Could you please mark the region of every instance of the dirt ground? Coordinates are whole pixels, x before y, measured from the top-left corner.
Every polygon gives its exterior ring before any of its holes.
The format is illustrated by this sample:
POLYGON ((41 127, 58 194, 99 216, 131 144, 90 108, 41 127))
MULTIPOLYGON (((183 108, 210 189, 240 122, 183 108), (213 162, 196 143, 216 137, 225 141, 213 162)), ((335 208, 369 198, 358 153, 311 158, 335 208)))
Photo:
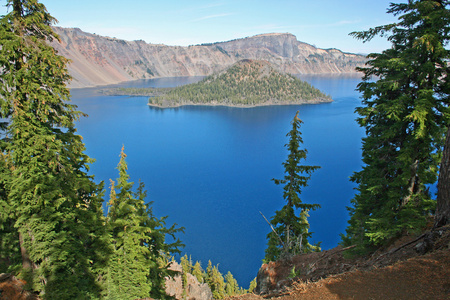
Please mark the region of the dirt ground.
POLYGON ((363 271, 357 270, 329 277, 316 282, 306 283, 299 281, 294 282, 287 290, 282 293, 262 296, 251 294, 241 296, 233 299, 248 300, 278 299, 283 300, 306 299, 316 300, 321 299, 359 299, 363 300, 372 299, 403 299, 407 300, 414 299, 426 299, 441 300, 450 299, 450 250, 442 250, 434 253, 414 258, 385 267, 368 271, 363 271))
POLYGON ((342 248, 338 247, 327 251, 297 256, 290 261, 278 262, 267 265, 267 269, 273 279, 271 290, 265 294, 259 295, 251 294, 243 295, 233 299, 248 300, 277 299, 283 300, 302 299, 398 299, 450 299, 450 225, 435 234, 432 246, 424 256, 418 253, 417 249, 423 246, 424 236, 406 236, 398 240, 388 248, 374 253, 370 258, 349 259, 344 257, 342 248), (301 271, 295 279, 286 279, 294 266, 301 271))
POLYGON ((0 300, 38 300, 38 297, 34 294, 28 291, 24 290, 25 285, 25 281, 18 279, 15 277, 8 274, 0 274, 0 300))

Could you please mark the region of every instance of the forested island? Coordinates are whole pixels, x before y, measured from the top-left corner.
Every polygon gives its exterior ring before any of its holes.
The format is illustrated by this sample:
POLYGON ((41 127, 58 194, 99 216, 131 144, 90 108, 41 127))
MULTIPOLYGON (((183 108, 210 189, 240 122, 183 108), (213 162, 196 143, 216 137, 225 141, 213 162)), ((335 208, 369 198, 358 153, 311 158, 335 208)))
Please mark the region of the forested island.
POLYGON ((160 107, 174 107, 184 105, 209 105, 242 106, 247 107, 267 105, 296 104, 331 102, 331 97, 323 93, 309 84, 291 75, 278 72, 269 62, 253 60, 243 60, 238 62, 226 70, 206 77, 200 82, 170 89, 166 93, 149 98, 149 105, 160 107))
POLYGON ((238 62, 226 70, 206 77, 199 82, 173 88, 116 88, 103 90, 103 94, 112 95, 149 96, 149 105, 163 108, 187 105, 215 105, 249 107, 268 105, 281 105, 332 102, 330 97, 308 83, 292 75, 279 72, 268 62, 264 61, 246 59, 238 62))

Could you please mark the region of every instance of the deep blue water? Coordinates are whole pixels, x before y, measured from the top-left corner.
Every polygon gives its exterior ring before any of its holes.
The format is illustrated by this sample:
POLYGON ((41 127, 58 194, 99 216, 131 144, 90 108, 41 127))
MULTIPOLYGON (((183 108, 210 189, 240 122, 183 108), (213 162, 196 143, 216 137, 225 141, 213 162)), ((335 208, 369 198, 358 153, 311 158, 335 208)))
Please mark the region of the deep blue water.
MULTIPOLYGON (((302 76, 306 80, 333 97, 334 102, 329 104, 240 108, 190 106, 178 108, 162 109, 147 107, 147 97, 105 96, 98 92, 101 88, 72 90, 72 100, 81 110, 90 116, 78 122, 77 127, 85 142, 88 155, 96 159, 90 171, 98 181, 103 180, 109 186, 109 178, 116 179, 118 175, 116 168, 119 158, 120 149, 124 144, 131 178, 136 184, 140 178, 146 185, 149 201, 154 201, 154 211, 157 216, 169 215, 168 224, 176 223, 186 228, 186 233, 179 236, 186 245, 183 251, 206 267, 209 259, 224 274, 230 270, 245 289, 256 275, 264 255, 267 234, 271 229, 261 216, 260 211, 268 218, 284 205, 281 186, 275 186, 271 179, 283 177, 283 164, 288 154, 284 146, 288 141, 286 135, 291 128, 290 122, 298 109, 302 120, 303 146, 309 152, 305 164, 322 166, 312 176, 309 186, 303 189, 301 197, 304 202, 321 204, 323 208, 310 213, 310 230, 314 232, 312 242, 322 241, 322 249, 328 249, 336 246, 340 240, 339 234, 344 232, 348 215, 347 208, 354 193, 354 186, 348 179, 353 172, 361 169, 361 154, 360 147, 363 130, 356 125, 354 110, 360 103, 355 87, 360 77, 328 76, 302 76)), ((142 86, 165 87, 195 82, 199 78, 166 78, 152 80, 129 82, 120 86, 142 86)))

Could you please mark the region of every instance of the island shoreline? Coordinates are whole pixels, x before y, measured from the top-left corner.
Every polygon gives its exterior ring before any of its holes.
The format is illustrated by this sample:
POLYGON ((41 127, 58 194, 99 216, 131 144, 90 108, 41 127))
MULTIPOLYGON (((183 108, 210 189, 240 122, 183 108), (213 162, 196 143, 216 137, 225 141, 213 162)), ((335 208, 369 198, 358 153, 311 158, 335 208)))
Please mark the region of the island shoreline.
POLYGON ((258 107, 277 106, 284 106, 305 105, 328 104, 335 102, 332 100, 330 101, 312 101, 296 103, 264 103, 252 105, 229 104, 219 103, 192 103, 180 104, 172 106, 163 106, 150 103, 146 103, 150 107, 163 109, 174 108, 178 108, 188 106, 195 106, 214 107, 218 107, 241 108, 254 108, 258 107))

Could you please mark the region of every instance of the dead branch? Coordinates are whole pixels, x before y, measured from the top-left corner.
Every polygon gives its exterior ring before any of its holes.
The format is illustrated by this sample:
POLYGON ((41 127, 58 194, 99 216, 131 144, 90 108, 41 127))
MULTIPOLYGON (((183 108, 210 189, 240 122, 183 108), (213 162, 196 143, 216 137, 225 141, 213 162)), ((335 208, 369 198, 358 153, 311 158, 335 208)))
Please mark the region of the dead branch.
POLYGON ((269 225, 274 233, 275 233, 279 240, 281 244, 282 246, 283 244, 283 248, 286 248, 286 246, 284 242, 283 242, 281 238, 275 230, 273 226, 272 225, 263 214, 260 210, 260 213, 265 220, 269 225))
POLYGON ((334 252, 324 256, 316 260, 310 267, 311 268, 315 266, 318 262, 339 252, 345 251, 353 248, 357 246, 356 245, 352 245, 352 246, 347 247, 334 251, 334 252))
POLYGON ((388 254, 392 254, 407 246, 416 242, 424 237, 425 237, 426 233, 425 233, 420 236, 412 241, 406 243, 402 245, 397 248, 383 254, 376 258, 375 261, 379 260, 382 257, 388 254))

